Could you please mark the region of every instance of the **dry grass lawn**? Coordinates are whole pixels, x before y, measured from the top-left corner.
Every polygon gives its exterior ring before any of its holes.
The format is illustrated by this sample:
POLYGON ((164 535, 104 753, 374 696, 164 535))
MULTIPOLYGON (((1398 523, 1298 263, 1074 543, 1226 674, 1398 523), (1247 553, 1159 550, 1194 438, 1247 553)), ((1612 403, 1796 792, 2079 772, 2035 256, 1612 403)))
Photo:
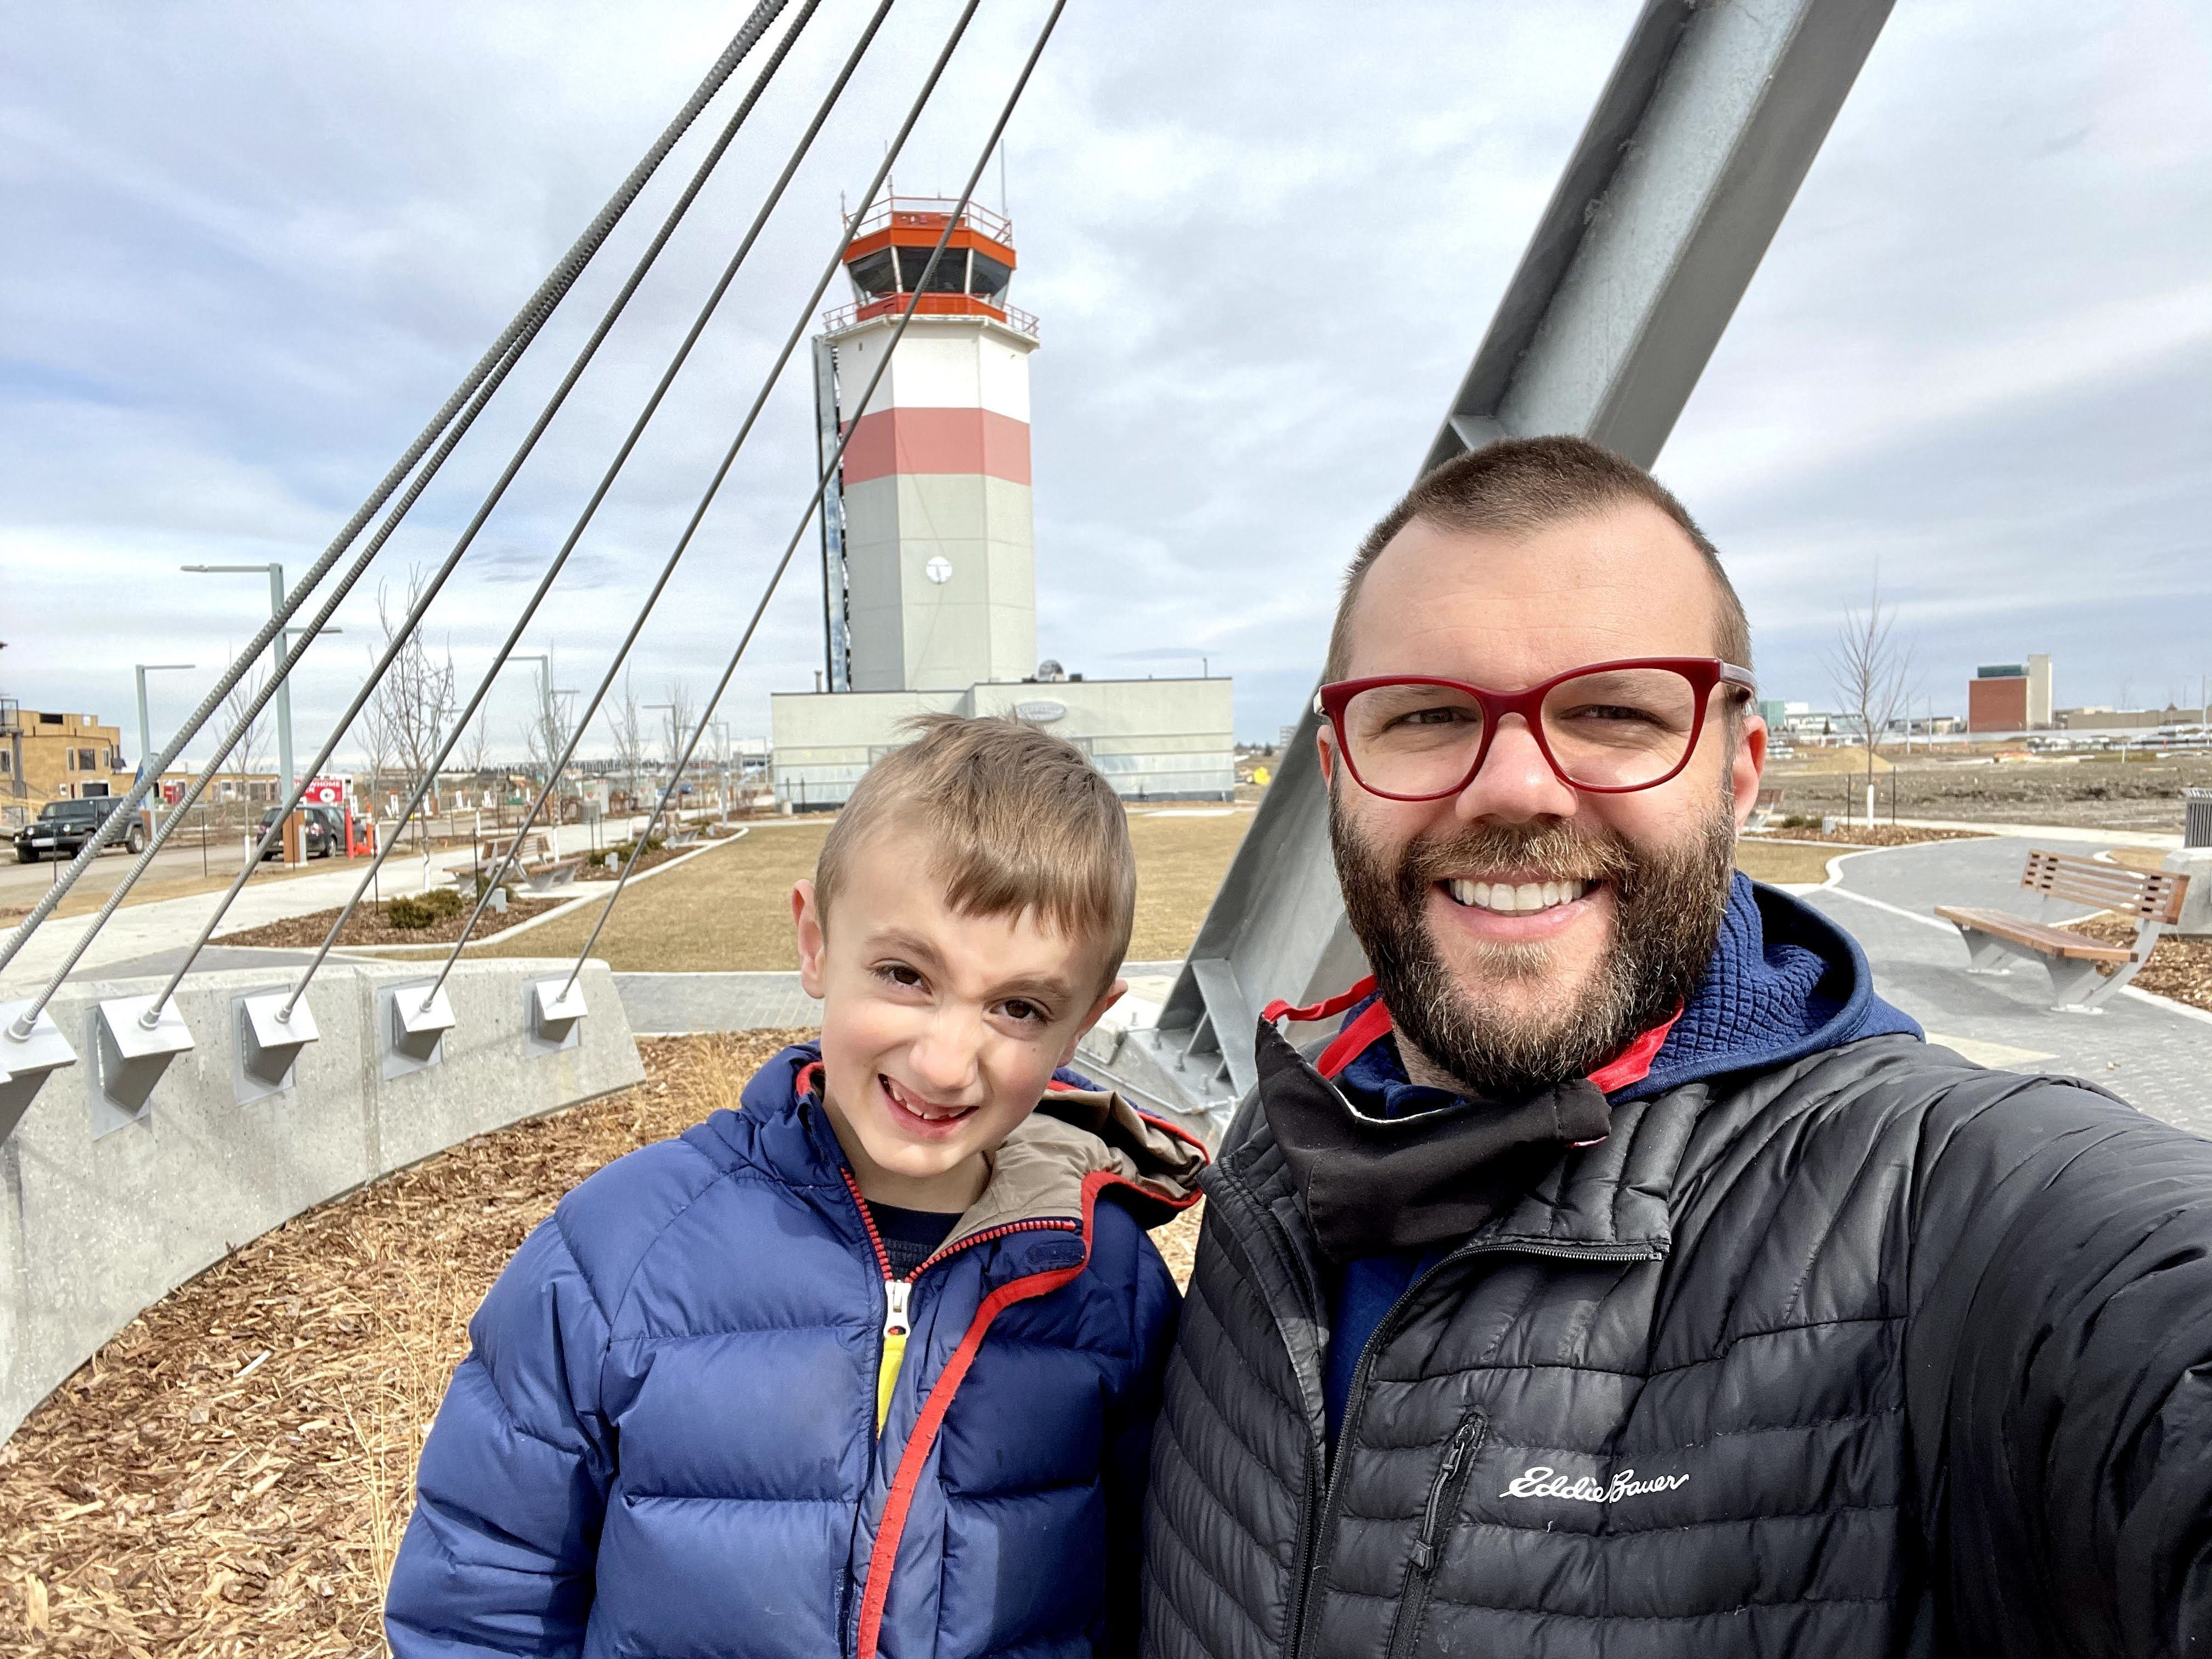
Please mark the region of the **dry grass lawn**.
MULTIPOLYGON (((795 970, 798 965, 787 898, 793 883, 811 874, 830 819, 756 826, 748 836, 624 895, 593 951, 617 971, 700 971, 795 970)), ((1129 959, 1155 962, 1185 954, 1253 814, 1249 809, 1137 809, 1129 820, 1139 869, 1138 912, 1129 959)), ((471 956, 556 956, 580 950, 602 907, 593 905, 507 940, 495 942, 471 956)))
POLYGON ((1848 848, 1798 843, 1739 840, 1735 854, 1735 866, 1756 880, 1773 884, 1808 884, 1826 881, 1827 861, 1848 848))
MULTIPOLYGON (((301 1217, 237 1251, 136 1320, 41 1405, 0 1453, 0 1653, 292 1659, 381 1653, 381 1591, 411 1504, 411 1471, 451 1371, 466 1350, 465 1322, 514 1250, 566 1190, 611 1160, 736 1103, 738 1089, 758 1063, 797 1031, 644 1041, 648 1080, 636 1088, 468 1142, 301 1217)), ((1187 1279, 1195 1218, 1187 1216, 1157 1235, 1179 1279, 1187 1279)))

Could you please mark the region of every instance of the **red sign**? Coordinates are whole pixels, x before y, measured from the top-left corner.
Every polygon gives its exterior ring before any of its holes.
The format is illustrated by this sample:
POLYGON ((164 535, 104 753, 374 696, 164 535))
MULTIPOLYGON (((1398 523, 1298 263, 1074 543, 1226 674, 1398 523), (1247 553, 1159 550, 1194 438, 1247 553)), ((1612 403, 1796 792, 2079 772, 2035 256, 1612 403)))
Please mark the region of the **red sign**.
POLYGON ((341 805, 345 805, 348 780, 343 777, 321 776, 312 781, 302 797, 305 804, 341 805))

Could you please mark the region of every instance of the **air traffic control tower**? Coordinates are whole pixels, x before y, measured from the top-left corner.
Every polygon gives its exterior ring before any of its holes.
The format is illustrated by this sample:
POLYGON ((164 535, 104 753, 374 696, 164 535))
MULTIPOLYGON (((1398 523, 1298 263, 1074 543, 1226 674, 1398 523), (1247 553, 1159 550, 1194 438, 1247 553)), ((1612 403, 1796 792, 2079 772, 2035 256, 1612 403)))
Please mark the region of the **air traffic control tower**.
POLYGON ((957 203, 893 197, 867 212, 845 258, 854 301, 829 315, 814 346, 819 453, 825 463, 849 425, 850 436, 822 511, 825 662, 817 691, 771 696, 775 786, 779 801, 800 811, 840 805, 870 764, 902 739, 901 723, 921 713, 1012 714, 1044 724, 1084 749, 1126 798, 1228 799, 1234 792, 1231 684, 1226 678, 1100 681, 1037 659, 1028 358, 1039 344, 1036 319, 1006 301, 1017 261, 1009 221, 973 204, 962 210, 894 352, 897 325, 957 203), (892 359, 865 409, 845 407, 867 386, 887 351, 892 359))

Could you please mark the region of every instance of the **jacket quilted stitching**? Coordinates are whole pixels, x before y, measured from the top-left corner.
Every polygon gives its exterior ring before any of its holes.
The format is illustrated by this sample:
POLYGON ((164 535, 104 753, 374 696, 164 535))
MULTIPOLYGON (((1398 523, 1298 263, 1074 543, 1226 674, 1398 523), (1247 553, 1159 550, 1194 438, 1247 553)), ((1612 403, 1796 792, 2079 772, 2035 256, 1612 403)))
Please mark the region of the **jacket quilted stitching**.
POLYGON ((878 1520, 926 1401, 991 1292, 1032 1279, 1051 1288, 998 1310, 927 1449, 883 1606, 877 1650, 889 1659, 957 1654, 1085 1655, 1133 1647, 1137 1528, 1149 1430, 1176 1303, 1172 1281, 1135 1218, 1110 1198, 1091 1208, 1088 1239, 1065 1228, 1018 1231, 962 1249, 916 1278, 909 1344, 880 1443, 874 1430, 884 1281, 827 1122, 794 1085, 816 1053, 802 1047, 779 1054, 747 1087, 744 1107, 617 1162, 574 1190, 526 1243, 486 1300, 421 1462, 418 1504, 398 1558, 386 1613, 398 1655, 822 1656, 854 1652, 878 1520))
MULTIPOLYGON (((1566 1153, 1518 1208, 1478 1230, 1402 1299, 1370 1346, 1331 1469, 1319 1392, 1327 1316, 1322 1261, 1261 1114, 1247 1110, 1206 1185, 1209 1206, 1156 1437, 1148 1520, 1145 1651, 1163 1659, 1503 1655, 1592 1656, 2182 1655, 2212 1644, 2212 1144, 2148 1119, 2085 1085, 1987 1071, 1901 1036, 1875 1036, 1766 1069, 1687 1082, 1617 1105, 1607 1141, 1566 1153)), ((1328 1087, 1283 1046, 1261 1087, 1328 1087)))

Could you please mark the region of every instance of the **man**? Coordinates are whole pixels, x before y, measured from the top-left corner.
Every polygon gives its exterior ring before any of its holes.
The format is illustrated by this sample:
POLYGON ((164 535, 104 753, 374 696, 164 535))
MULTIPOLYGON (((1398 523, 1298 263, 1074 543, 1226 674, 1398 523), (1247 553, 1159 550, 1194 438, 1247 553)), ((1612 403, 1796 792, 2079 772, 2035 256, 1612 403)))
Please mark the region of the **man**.
POLYGON ((1874 994, 1860 951, 1814 910, 1731 872, 1734 835, 1754 802, 1766 736, 1753 705, 1746 618, 1711 547, 1671 495, 1635 466, 1575 439, 1494 444, 1433 472, 1368 538, 1351 570, 1330 646, 1320 747, 1346 912, 1376 972, 1335 1036, 1304 1054, 1263 1021, 1258 1081, 1204 1182, 1209 1205, 1156 1442, 1147 1529, 1146 1642, 1158 1659, 1590 1656, 2160 1655, 2212 1651, 2212 1147, 2080 1083, 1983 1070, 1937 1047, 1874 994))

